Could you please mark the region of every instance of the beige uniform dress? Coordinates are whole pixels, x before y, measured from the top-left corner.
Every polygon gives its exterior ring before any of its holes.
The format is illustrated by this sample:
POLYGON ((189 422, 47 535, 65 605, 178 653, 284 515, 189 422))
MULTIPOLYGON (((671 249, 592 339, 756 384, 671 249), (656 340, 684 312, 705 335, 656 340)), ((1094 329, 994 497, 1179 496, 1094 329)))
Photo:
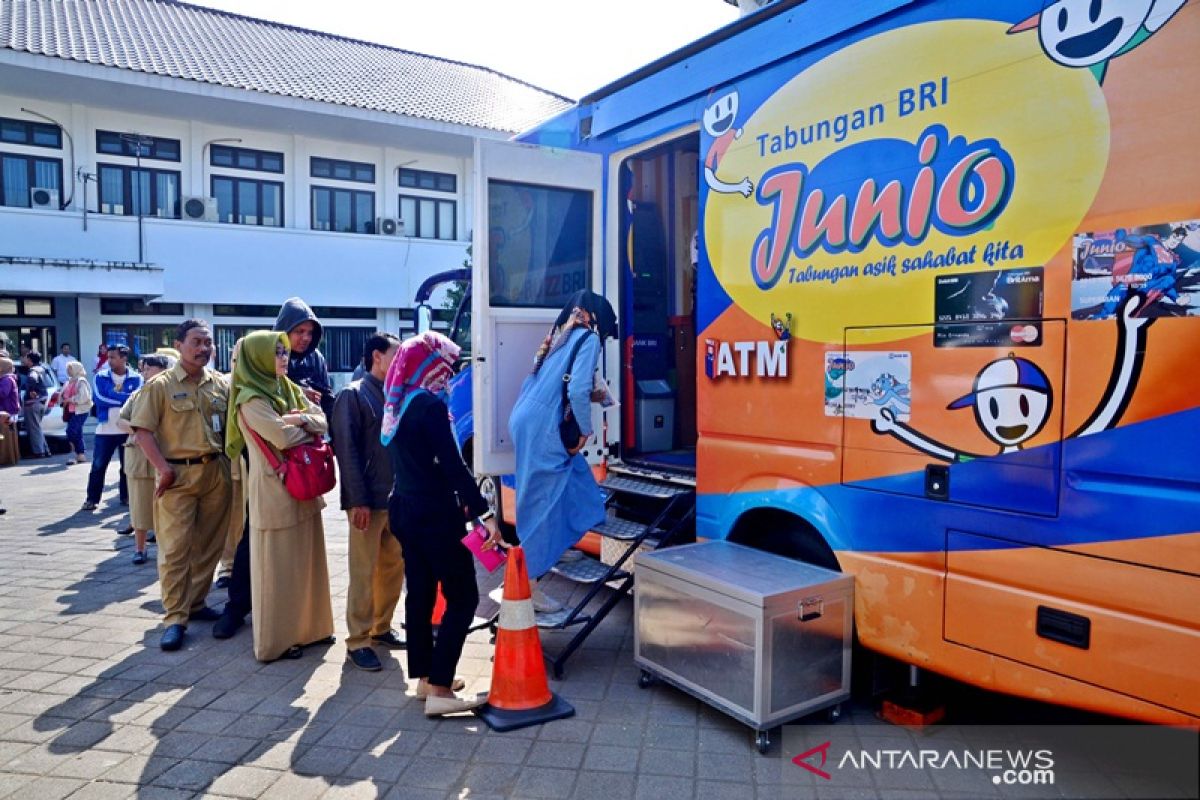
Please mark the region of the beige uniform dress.
POLYGON ((219 575, 228 577, 232 575, 234 561, 237 547, 244 532, 246 516, 246 497, 242 478, 243 466, 240 460, 230 462, 230 468, 232 483, 230 511, 224 546, 220 559, 219 575))
POLYGON ((231 499, 229 463, 224 454, 222 429, 228 398, 228 381, 222 374, 206 368, 197 379, 190 379, 179 364, 143 385, 130 422, 133 428, 152 432, 162 454, 175 471, 175 484, 155 500, 154 515, 156 526, 158 567, 166 625, 186 625, 190 614, 203 608, 225 540, 231 499))
MULTIPOLYGON (((153 516, 156 473, 153 466, 131 435, 124 445, 124 471, 126 475, 130 502, 129 508, 131 525, 136 530, 148 531, 155 528, 153 516)), ((141 392, 140 388, 133 393, 120 411, 120 418, 128 422, 132 420, 134 408, 141 392)))
MULTIPOLYGON (((321 511, 325 505, 323 497, 301 502, 290 495, 250 433, 245 430, 246 448, 249 454, 249 468, 243 480, 249 503, 254 652, 258 661, 278 660, 291 646, 311 644, 333 635, 333 618, 321 511)), ((319 406, 309 403, 304 412, 309 421, 306 429, 286 424, 268 401, 257 396, 240 405, 241 425, 256 432, 279 458, 281 451, 311 439, 313 434, 327 431, 326 419, 319 406)))

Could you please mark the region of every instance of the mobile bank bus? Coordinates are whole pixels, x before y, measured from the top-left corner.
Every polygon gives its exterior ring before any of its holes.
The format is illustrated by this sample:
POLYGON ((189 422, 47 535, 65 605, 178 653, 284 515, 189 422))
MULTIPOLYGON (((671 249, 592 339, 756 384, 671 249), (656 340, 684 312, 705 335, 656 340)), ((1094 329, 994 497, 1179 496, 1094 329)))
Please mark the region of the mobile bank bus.
POLYGON ((620 317, 620 346, 608 345, 603 369, 621 402, 597 415, 588 459, 612 470, 648 471, 695 483, 697 535, 771 550, 854 574, 856 636, 868 649, 986 689, 1148 721, 1191 725, 1200 721, 1200 142, 1200 1, 811 0, 773 3, 611 85, 511 142, 480 141, 476 154, 473 325, 476 470, 494 476, 514 471, 508 415, 537 346, 567 296, 585 286, 610 297, 620 317))

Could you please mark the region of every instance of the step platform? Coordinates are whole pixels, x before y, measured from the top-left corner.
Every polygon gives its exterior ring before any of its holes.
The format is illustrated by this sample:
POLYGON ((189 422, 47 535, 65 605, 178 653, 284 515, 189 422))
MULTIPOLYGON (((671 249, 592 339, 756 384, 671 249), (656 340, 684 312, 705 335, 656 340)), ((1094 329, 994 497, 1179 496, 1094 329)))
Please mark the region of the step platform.
POLYGON ((687 487, 630 477, 610 475, 600 484, 604 489, 644 497, 660 499, 669 499, 689 491, 687 487))
POLYGON ((621 580, 628 576, 627 572, 620 570, 612 572, 609 566, 589 556, 584 557, 574 561, 559 562, 550 570, 556 574, 580 584, 592 584, 605 580, 621 580))

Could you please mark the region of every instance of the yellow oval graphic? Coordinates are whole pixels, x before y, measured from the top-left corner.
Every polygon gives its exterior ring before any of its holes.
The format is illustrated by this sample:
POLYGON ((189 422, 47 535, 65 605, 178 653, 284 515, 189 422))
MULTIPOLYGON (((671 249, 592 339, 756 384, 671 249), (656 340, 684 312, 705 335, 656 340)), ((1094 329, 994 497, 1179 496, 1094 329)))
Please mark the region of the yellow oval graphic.
POLYGON ((801 72, 759 107, 717 162, 718 178, 732 186, 747 177, 755 188, 748 197, 737 191, 707 193, 704 224, 705 246, 717 277, 737 305, 759 320, 793 311, 795 336, 819 342, 841 342, 845 327, 933 323, 934 275, 1045 264, 1077 230, 1099 187, 1109 152, 1109 125, 1104 95, 1090 71, 1065 68, 1046 59, 1035 37, 1007 35, 1008 25, 989 21, 959 20, 924 24, 888 32, 841 51, 801 72))

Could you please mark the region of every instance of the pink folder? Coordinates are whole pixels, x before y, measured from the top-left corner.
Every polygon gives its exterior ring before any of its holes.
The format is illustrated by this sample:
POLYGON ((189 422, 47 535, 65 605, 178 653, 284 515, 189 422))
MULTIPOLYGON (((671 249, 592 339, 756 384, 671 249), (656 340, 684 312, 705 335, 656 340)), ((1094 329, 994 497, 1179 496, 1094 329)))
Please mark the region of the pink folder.
POLYGON ((506 561, 507 555, 500 547, 484 551, 483 546, 490 536, 487 530, 482 524, 475 523, 470 525, 467 534, 462 540, 463 544, 471 551, 489 573, 493 572, 506 561))

